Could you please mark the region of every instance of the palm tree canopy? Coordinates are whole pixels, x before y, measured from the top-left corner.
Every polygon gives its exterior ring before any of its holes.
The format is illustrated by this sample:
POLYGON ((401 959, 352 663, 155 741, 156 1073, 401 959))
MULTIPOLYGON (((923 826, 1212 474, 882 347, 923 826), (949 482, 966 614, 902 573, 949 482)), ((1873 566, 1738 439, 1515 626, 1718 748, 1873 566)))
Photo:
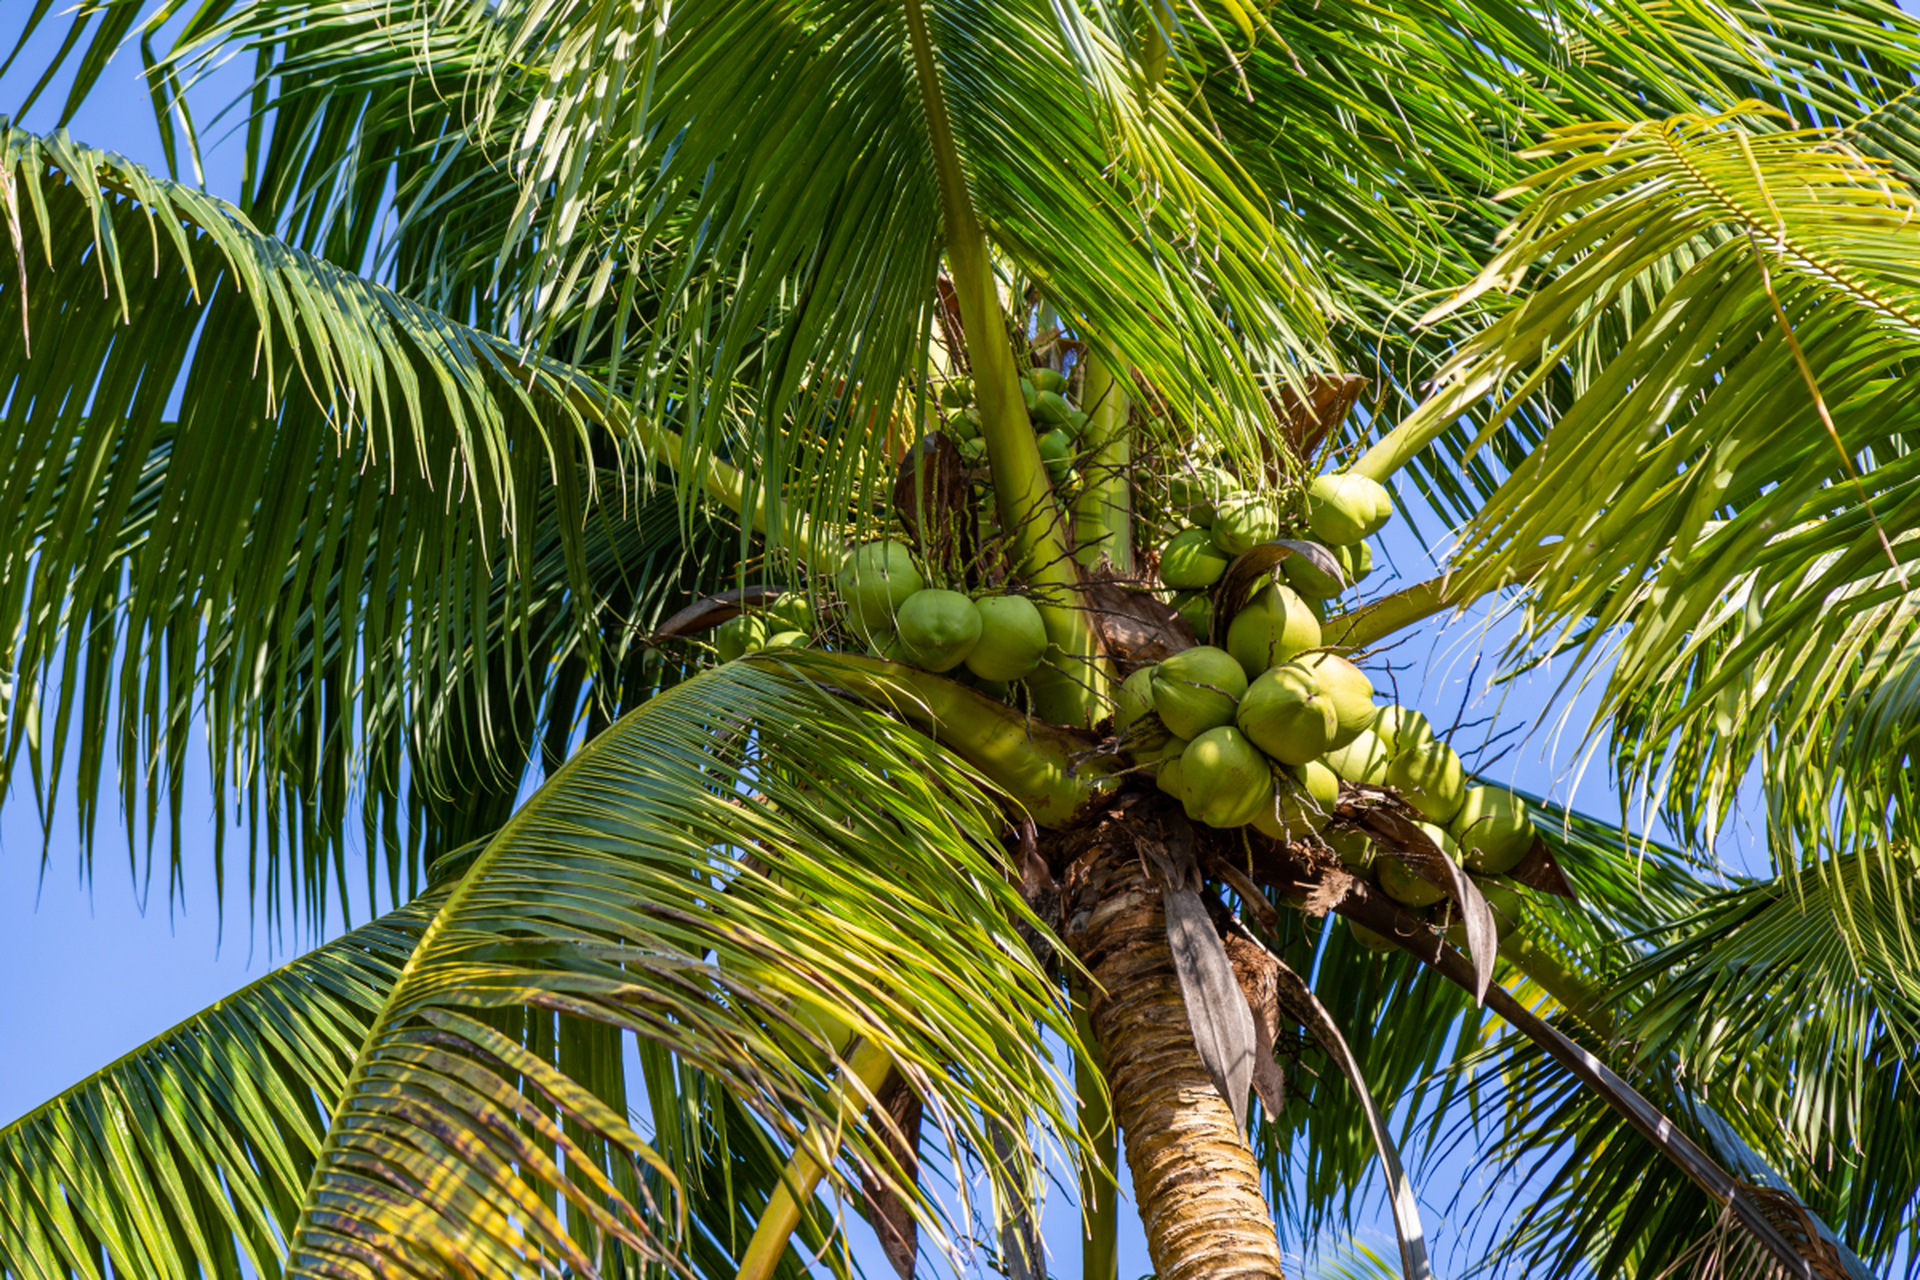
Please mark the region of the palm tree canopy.
MULTIPOLYGON (((1382 958, 1275 886, 1211 874, 1221 935, 1306 976, 1330 1026, 1250 1133, 1283 1227, 1310 1239, 1352 1224, 1382 1146, 1351 1091, 1394 1104, 1390 1149, 1468 1142, 1532 1198, 1499 1224, 1499 1256, 1556 1276, 1654 1274, 1723 1239, 1725 1202, 1519 1020, 1610 1064, 1713 1165, 1851 1268, 1917 1263, 1912 757, 1919 625, 1909 575, 1920 506, 1905 418, 1920 322, 1920 143, 1912 113, 1920 24, 1877 0, 1799 6, 1594 3, 1542 15, 1498 0, 1356 6, 1123 3, 501 3, 105 0, 81 13, 39 89, 70 68, 69 116, 129 40, 142 49, 170 164, 197 173, 202 142, 187 90, 222 59, 252 60, 237 203, 70 140, 1 124, 0 401, 0 594, 8 611, 5 776, 78 791, 89 842, 113 762, 129 826, 175 823, 190 732, 211 741, 216 802, 250 812, 258 909, 316 922, 357 856, 405 907, 270 976, 0 1132, 0 1275, 211 1274, 735 1272, 809 1160, 834 1193, 955 1250, 978 1212, 1009 1240, 1042 1162, 1095 1171, 1104 1155, 1063 1098, 1102 1103, 1070 921, 1047 918, 1033 852, 1085 802, 1135 787, 1107 735, 1112 653, 1088 653, 1080 695, 1034 684, 1036 714, 904 666, 786 648, 719 665, 685 634, 782 590, 828 617, 843 548, 895 531, 927 475, 899 466, 957 374, 973 373, 1013 576, 1077 583, 1072 544, 1005 519, 1015 487, 1053 494, 1018 394, 996 408, 998 352, 1060 341, 1137 405, 1130 455, 1103 454, 1149 512, 1200 446, 1299 524, 1316 471, 1392 480, 1399 504, 1457 528, 1441 578, 1325 618, 1325 635, 1364 646, 1423 616, 1501 592, 1521 611, 1509 672, 1561 655, 1605 687, 1598 720, 1622 792, 1650 792, 1687 853, 1534 801, 1550 858, 1579 897, 1529 895, 1522 941, 1499 949, 1504 1015, 1483 1004, 1492 933, 1467 945, 1482 991, 1441 984, 1409 950, 1382 958), (1765 801, 1767 874, 1725 879, 1703 859, 1755 777, 1765 801), (935 1121, 957 1192, 943 1201, 919 1177, 919 1121, 884 1120, 907 1095, 935 1121), (1339 384, 1349 396, 1309 440, 1297 407, 1339 384)), ((836 1230, 806 1182, 780 1265, 795 1275, 836 1230)), ((1090 624, 1036 590, 1055 652, 1090 624)))

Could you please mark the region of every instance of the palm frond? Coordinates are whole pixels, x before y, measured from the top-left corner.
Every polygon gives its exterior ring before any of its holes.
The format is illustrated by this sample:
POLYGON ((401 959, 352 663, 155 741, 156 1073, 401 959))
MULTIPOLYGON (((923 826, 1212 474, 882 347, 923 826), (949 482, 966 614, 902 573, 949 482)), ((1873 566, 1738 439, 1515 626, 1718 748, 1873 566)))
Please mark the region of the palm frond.
POLYGON ((806 678, 833 666, 800 653, 719 667, 660 694, 582 748, 521 810, 468 871, 395 987, 363 1052, 312 1183, 290 1256, 295 1274, 371 1273, 386 1265, 522 1274, 553 1262, 595 1269, 616 1256, 660 1260, 683 1257, 690 1167, 673 1144, 644 1142, 569 1072, 541 1066, 485 1024, 490 1011, 521 1008, 628 1031, 731 1097, 786 1148, 807 1133, 882 1177, 933 1220, 920 1191, 901 1182, 870 1127, 843 1133, 825 1089, 832 1019, 881 1044, 946 1128, 956 1162, 970 1155, 1004 1178, 989 1131, 1072 1133, 1042 1030, 1076 1045, 1069 1012, 1016 928, 1033 920, 1006 875, 997 816, 970 776, 930 742, 894 720, 845 702, 806 678))
POLYGON ((279 1276, 284 1242, 360 1045, 442 895, 431 896, 360 928, 263 978, 146 1044, 0 1131, 0 1275, 11 1277, 100 1277, 175 1277, 196 1266, 208 1277, 279 1276))

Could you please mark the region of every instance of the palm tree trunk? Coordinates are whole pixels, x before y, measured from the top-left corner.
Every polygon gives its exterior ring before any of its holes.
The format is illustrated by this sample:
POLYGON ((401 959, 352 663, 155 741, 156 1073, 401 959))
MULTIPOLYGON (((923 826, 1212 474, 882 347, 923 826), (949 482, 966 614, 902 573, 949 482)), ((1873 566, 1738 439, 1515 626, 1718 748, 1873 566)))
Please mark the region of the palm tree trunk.
MULTIPOLYGON (((1197 1280, 1201 1277, 1283 1277, 1272 1216, 1262 1194, 1258 1166, 1196 1050, 1168 940, 1160 890, 1116 822, 1099 835, 1121 837, 1096 847, 1091 872, 1077 896, 1067 939, 1092 973, 1091 1023, 1101 1051, 1152 1260, 1158 1280, 1197 1280)), ((1146 819, 1135 809, 1133 823, 1146 819)))

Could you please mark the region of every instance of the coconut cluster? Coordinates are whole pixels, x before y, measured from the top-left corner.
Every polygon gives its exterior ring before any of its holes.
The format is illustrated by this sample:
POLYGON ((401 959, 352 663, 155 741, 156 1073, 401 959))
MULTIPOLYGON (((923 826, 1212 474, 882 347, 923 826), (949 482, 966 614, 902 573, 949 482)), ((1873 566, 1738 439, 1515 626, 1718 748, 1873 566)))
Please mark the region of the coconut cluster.
POLYGON ((1041 664, 1048 642, 1041 613, 1026 596, 999 593, 976 596, 927 585, 906 545, 883 540, 858 547, 847 554, 837 580, 849 625, 864 639, 875 656, 911 664, 933 672, 950 673, 962 667, 978 682, 1002 686, 1028 676, 1041 664))
MULTIPOLYGON (((1056 491, 1070 490, 1079 484, 1078 459, 1089 416, 1075 403, 1068 374, 1048 367, 1033 367, 1021 377, 1019 384, 1028 415, 1035 430, 1040 455, 1056 491)), ((951 412, 944 426, 965 463, 978 468, 986 464, 986 443, 982 437, 980 413, 975 405, 972 379, 959 376, 943 384, 940 393, 941 406, 951 412)))
MULTIPOLYGON (((1422 815, 1422 831, 1448 858, 1478 878, 1498 921, 1518 921, 1519 900, 1510 884, 1497 879, 1524 858, 1536 834, 1524 800, 1497 788, 1470 785, 1458 754, 1435 736, 1425 715, 1399 705, 1376 706, 1371 680, 1349 660, 1317 649, 1317 629, 1288 628, 1286 600, 1300 597, 1276 584, 1282 612, 1258 624, 1260 641, 1226 649, 1200 645, 1130 674, 1118 696, 1114 728, 1134 763, 1153 768, 1158 787, 1181 803, 1190 819, 1223 829, 1249 826, 1277 840, 1317 842, 1331 849, 1349 870, 1372 879, 1382 891, 1419 916, 1441 906, 1447 895, 1399 858, 1377 849, 1367 832, 1335 818, 1342 784, 1391 789, 1422 815)), ((1391 943, 1356 927, 1367 945, 1391 943)))

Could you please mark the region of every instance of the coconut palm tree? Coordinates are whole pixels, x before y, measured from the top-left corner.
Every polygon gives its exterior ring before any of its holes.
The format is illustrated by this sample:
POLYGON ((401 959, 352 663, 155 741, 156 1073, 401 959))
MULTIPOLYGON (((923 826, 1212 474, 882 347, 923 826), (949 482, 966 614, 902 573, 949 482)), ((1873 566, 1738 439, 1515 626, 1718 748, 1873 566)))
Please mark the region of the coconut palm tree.
POLYGON ((1914 1263, 1919 1176, 1910 740, 1916 728, 1910 360, 1920 351, 1920 143, 1911 112, 1920 27, 1886 4, 1630 4, 1079 4, 333 0, 97 1, 58 51, 74 109, 137 36, 174 180, 55 135, 4 128, 4 388, 6 770, 53 804, 70 748, 89 833, 111 762, 129 825, 178 824, 188 741, 207 734, 217 802, 250 814, 249 898, 268 920, 318 921, 357 861, 403 907, 275 972, 0 1131, 0 1273, 24 1276, 784 1275, 853 1268, 832 1204, 858 1205, 901 1275, 942 1256, 1044 1275, 1034 1207, 1049 1176, 1079 1182, 1085 1276, 1112 1280, 1122 1157, 1159 1276, 1282 1275, 1282 1255, 1351 1225, 1358 1190, 1383 1189, 1409 1278, 1431 1274, 1406 1144, 1467 1143, 1522 1199, 1484 1206, 1485 1264, 1558 1275, 1864 1275, 1914 1263), (1592 740, 1679 836, 1674 849, 1505 789, 1464 790, 1498 751, 1389 703, 1390 646, 1412 626, 1486 598, 1515 610, 1510 671, 1559 655, 1602 688, 1592 740), (240 202, 201 192, 193 83, 236 53, 252 60, 240 202), (1367 539, 1398 508, 1456 526, 1440 577, 1369 593, 1367 539), (1750 778, 1764 798, 1767 874, 1732 878, 1705 860, 1750 778))

